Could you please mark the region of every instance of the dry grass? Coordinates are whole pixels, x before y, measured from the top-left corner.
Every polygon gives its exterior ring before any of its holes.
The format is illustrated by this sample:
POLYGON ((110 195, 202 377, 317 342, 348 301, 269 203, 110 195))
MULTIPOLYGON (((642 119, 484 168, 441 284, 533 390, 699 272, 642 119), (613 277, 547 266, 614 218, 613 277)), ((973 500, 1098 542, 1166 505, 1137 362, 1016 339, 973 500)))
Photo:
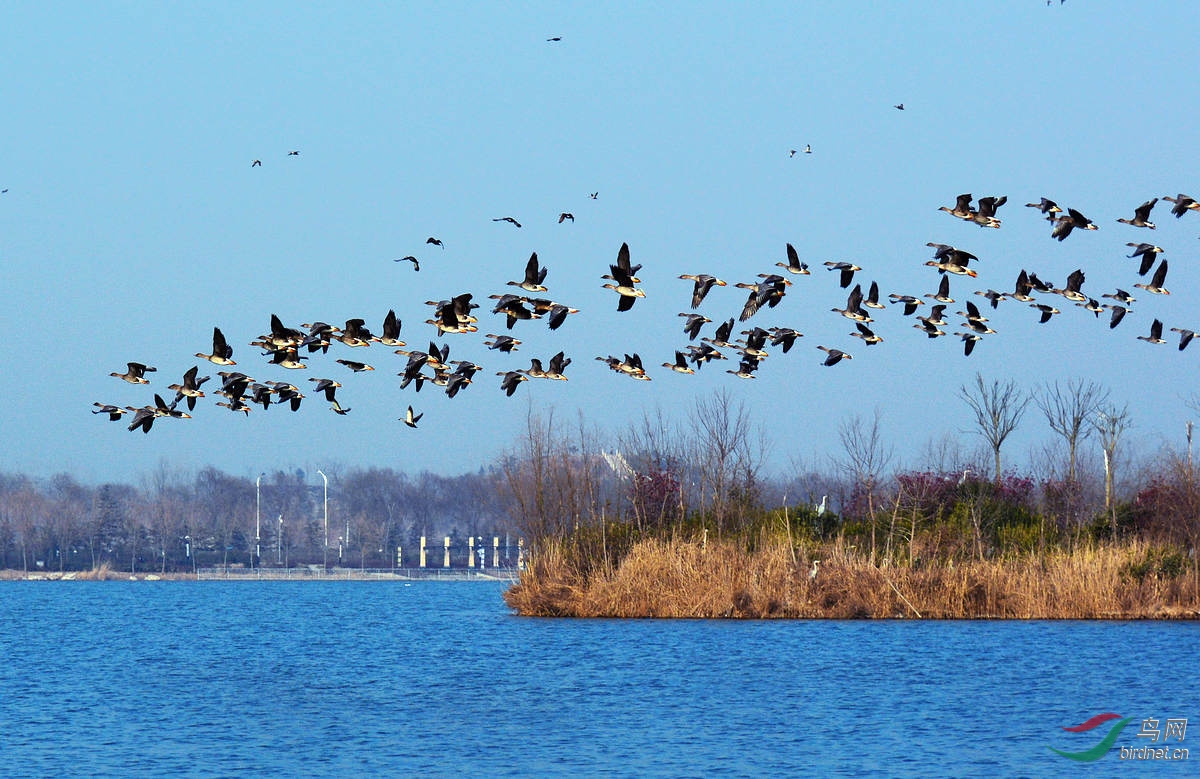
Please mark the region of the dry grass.
POLYGON ((110 564, 105 562, 87 571, 82 571, 77 573, 74 578, 75 580, 98 581, 104 581, 122 578, 127 579, 129 574, 115 571, 110 564))
POLYGON ((1147 555, 1144 545, 1101 546, 1013 559, 877 567, 857 551, 837 543, 802 551, 795 564, 787 544, 768 545, 751 554, 731 543, 700 544, 649 540, 638 543, 616 569, 583 577, 568 564, 565 556, 554 546, 544 551, 505 595, 507 605, 527 616, 709 618, 778 618, 1091 619, 1200 618, 1200 591, 1194 566, 1173 577, 1148 576, 1139 582, 1127 574, 1129 565, 1147 555), (813 559, 822 560, 815 582, 808 575, 813 559))

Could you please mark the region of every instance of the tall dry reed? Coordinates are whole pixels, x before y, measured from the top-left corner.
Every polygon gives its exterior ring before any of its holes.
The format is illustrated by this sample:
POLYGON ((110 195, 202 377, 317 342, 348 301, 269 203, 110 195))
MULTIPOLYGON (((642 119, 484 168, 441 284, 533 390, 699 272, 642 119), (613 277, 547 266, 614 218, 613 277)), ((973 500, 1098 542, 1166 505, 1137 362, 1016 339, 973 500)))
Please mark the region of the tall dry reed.
POLYGON ((762 543, 752 553, 732 542, 701 543, 649 540, 637 543, 618 566, 582 576, 554 545, 541 552, 504 598, 518 614, 531 616, 685 618, 776 618, 1091 619, 1200 618, 1200 590, 1194 565, 1173 576, 1130 576, 1130 568, 1149 554, 1146 545, 1097 546, 1004 559, 876 566, 866 555, 837 541, 796 554, 787 543, 762 543), (810 578, 813 560, 821 560, 816 578, 810 578))

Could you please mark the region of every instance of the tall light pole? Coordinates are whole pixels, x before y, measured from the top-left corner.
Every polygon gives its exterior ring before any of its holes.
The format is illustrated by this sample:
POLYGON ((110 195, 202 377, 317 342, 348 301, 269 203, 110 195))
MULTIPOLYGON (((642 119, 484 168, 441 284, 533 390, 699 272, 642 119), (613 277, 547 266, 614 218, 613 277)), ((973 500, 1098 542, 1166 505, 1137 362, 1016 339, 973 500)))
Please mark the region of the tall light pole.
POLYGON ((328 478, 322 471, 318 469, 318 474, 324 479, 324 570, 328 571, 328 478))
POLYGON ((256 534, 255 557, 253 567, 257 567, 260 554, 260 541, 261 535, 260 531, 261 507, 261 496, 260 487, 261 479, 264 474, 261 473, 256 480, 256 534))

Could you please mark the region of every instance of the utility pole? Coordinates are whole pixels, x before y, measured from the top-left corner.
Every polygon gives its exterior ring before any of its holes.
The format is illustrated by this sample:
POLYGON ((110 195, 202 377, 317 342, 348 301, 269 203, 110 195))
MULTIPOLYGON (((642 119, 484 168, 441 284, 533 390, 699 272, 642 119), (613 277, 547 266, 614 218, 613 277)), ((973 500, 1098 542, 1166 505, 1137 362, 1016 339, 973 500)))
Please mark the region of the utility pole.
POLYGON ((328 478, 322 471, 318 469, 318 474, 321 475, 324 481, 324 566, 323 570, 328 570, 328 549, 329 545, 328 532, 328 478))

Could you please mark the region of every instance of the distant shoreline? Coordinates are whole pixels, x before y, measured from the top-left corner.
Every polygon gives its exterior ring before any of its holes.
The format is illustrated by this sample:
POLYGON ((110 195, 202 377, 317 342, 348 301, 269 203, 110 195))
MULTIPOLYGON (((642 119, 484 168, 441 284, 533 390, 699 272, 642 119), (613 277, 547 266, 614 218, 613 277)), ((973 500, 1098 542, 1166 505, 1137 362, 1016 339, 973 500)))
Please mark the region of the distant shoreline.
POLYGON ((196 572, 139 572, 133 573, 106 568, 89 571, 42 571, 0 570, 0 582, 13 581, 270 581, 304 581, 319 582, 342 581, 375 581, 516 582, 516 569, 408 569, 386 570, 347 568, 334 568, 325 572, 303 568, 224 569, 201 569, 196 572))

